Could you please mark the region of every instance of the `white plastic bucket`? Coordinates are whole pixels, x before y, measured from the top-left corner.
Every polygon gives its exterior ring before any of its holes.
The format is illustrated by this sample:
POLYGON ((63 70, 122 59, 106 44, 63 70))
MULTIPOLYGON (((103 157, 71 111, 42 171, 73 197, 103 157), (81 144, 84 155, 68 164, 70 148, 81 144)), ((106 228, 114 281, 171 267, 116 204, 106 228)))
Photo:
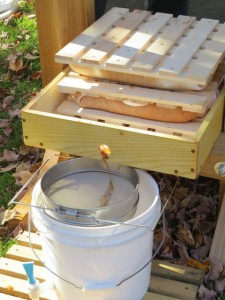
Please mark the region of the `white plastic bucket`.
POLYGON ((38 199, 40 196, 40 183, 36 184, 33 194, 32 201, 32 217, 34 224, 39 231, 41 235, 44 260, 45 264, 51 271, 50 275, 54 282, 59 300, 95 300, 139 300, 143 298, 149 286, 151 267, 150 261, 152 256, 153 235, 153 231, 160 215, 161 204, 158 187, 153 178, 147 172, 140 170, 136 170, 139 177, 139 201, 135 215, 125 223, 136 225, 135 226, 120 224, 93 227, 75 226, 60 222, 50 217, 43 210, 33 207, 38 204, 38 199))
POLYGON ((0 0, 0 20, 1 20, 8 17, 16 11, 18 7, 18 0, 0 0))

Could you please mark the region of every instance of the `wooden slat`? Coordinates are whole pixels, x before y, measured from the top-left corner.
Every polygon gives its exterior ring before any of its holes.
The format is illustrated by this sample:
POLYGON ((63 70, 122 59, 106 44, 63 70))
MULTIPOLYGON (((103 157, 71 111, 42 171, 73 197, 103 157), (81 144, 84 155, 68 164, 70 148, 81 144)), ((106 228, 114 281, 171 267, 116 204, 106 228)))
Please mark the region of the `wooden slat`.
MULTIPOLYGON (((15 278, 5 275, 1 275, 0 278, 0 293, 8 294, 14 296, 20 297, 26 299, 28 298, 27 281, 22 279, 15 278)), ((43 294, 40 298, 40 300, 55 300, 56 298, 53 292, 49 292, 45 294, 43 294)))
MULTIPOLYGON (((13 277, 27 280, 27 276, 24 269, 22 263, 24 262, 19 260, 7 258, 5 257, 1 257, 0 260, 0 274, 2 274, 13 277)), ((39 281, 43 281, 47 279, 49 277, 45 268, 37 265, 35 265, 34 270, 34 272, 35 278, 39 280, 39 281)))
POLYGON ((24 231, 16 240, 18 244, 24 246, 29 247, 29 234, 30 236, 31 242, 34 249, 42 249, 41 242, 39 234, 31 232, 29 233, 28 231, 24 231))
POLYGON ((189 283, 195 285, 199 285, 203 282, 204 276, 205 275, 204 271, 184 266, 181 266, 167 262, 168 261, 153 260, 152 265, 151 273, 152 275, 177 281, 189 283))
POLYGON ((180 299, 163 295, 156 294, 154 293, 148 292, 142 300, 180 300, 180 299))
POLYGON ((187 137, 194 137, 201 125, 201 121, 190 122, 179 124, 181 123, 172 123, 149 120, 122 115, 112 113, 100 110, 84 108, 81 109, 74 101, 64 101, 57 109, 57 113, 60 113, 62 115, 67 115, 81 118, 83 120, 95 121, 101 123, 114 125, 141 130, 146 133, 151 132, 168 134, 172 136, 187 137))
MULTIPOLYGON (((7 258, 13 259, 26 262, 29 261, 34 261, 34 263, 40 266, 42 266, 42 262, 39 261, 33 252, 32 249, 25 246, 17 245, 13 245, 9 250, 7 253, 7 258)), ((38 249, 35 249, 35 251, 39 257, 41 260, 42 258, 42 251, 38 249)))
POLYGON ((72 62, 76 57, 78 55, 84 51, 85 47, 89 46, 93 41, 101 35, 116 22, 120 19, 121 19, 124 14, 128 12, 128 9, 122 8, 113 8, 109 11, 102 17, 93 24, 83 31, 82 34, 77 37, 55 54, 56 61, 66 63, 72 62))
POLYGON ((164 27, 162 31, 149 47, 147 48, 145 52, 141 53, 136 59, 136 61, 132 64, 131 69, 138 71, 151 71, 160 61, 168 52, 189 26, 194 22, 196 18, 194 17, 183 16, 179 16, 177 19, 173 19, 168 25, 164 27))
POLYGON ((24 298, 17 297, 15 296, 16 297, 13 296, 1 293, 0 294, 0 299, 3 300, 24 300, 24 298))
POLYGON ((176 92, 165 91, 140 87, 125 85, 118 84, 110 82, 103 82, 97 81, 93 79, 88 79, 78 76, 75 78, 70 77, 64 77, 58 84, 58 88, 59 92, 72 94, 73 93, 79 92, 85 95, 98 96, 96 97, 102 96, 108 99, 123 101, 128 99, 138 101, 149 103, 156 103, 157 105, 169 107, 173 108, 178 106, 182 107, 183 110, 188 111, 203 113, 208 101, 208 97, 200 92, 195 94, 176 92))
POLYGON ((150 285, 150 291, 157 294, 157 293, 160 294, 185 300, 194 300, 196 297, 198 286, 191 284, 175 281, 159 277, 153 276, 151 276, 150 285))
POLYGON ((155 15, 150 17, 149 19, 145 19, 145 23, 140 26, 137 31, 133 33, 131 37, 117 50, 114 53, 106 62, 106 65, 113 66, 121 67, 125 67, 135 55, 143 49, 155 36, 159 31, 172 17, 172 15, 166 14, 156 13, 155 15))
POLYGON ((114 24, 113 28, 112 28, 102 36, 96 40, 87 52, 81 57, 81 61, 87 63, 93 63, 97 64, 101 63, 108 54, 124 42, 128 37, 133 29, 146 18, 149 14, 149 12, 139 11, 135 11, 133 12, 124 14, 123 18, 114 24))
MULTIPOLYGON (((96 32, 96 37, 91 39, 86 46, 82 46, 82 51, 74 53, 74 59, 72 59, 73 54, 63 55, 56 61, 69 63, 74 71, 87 76, 115 80, 138 85, 164 89, 195 90, 199 90, 207 86, 211 79, 218 65, 225 56, 224 24, 219 24, 219 20, 203 19, 197 22, 195 17, 181 16, 174 18, 168 14, 158 13, 154 15, 144 17, 147 12, 135 11, 133 12, 124 12, 122 17, 109 26, 105 25, 105 31, 102 35, 103 29, 100 29, 100 36, 96 32), (92 69, 93 64, 97 67, 92 69)), ((75 47, 75 42, 67 47, 75 47)), ((80 38, 84 38, 81 33, 80 38)))
POLYGON ((161 74, 173 76, 178 76, 190 60, 198 50, 201 45, 206 39, 207 37, 213 30, 219 22, 216 20, 202 19, 189 33, 182 41, 181 45, 178 45, 171 55, 165 60, 164 64, 160 67, 159 72, 161 74))

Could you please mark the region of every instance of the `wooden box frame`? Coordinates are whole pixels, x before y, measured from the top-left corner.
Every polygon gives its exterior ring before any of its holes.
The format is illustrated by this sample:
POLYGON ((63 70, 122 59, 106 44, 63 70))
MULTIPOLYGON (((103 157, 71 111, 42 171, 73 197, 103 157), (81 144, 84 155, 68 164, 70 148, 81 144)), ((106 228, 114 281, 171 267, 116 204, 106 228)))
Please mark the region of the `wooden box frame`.
POLYGON ((175 136, 169 134, 146 131, 124 126, 120 126, 62 115, 55 113, 56 109, 67 96, 57 91, 57 84, 62 78, 68 74, 70 68, 67 68, 62 72, 32 100, 22 109, 22 119, 24 139, 25 144, 36 147, 58 151, 75 155, 100 159, 97 149, 100 144, 107 144, 111 149, 111 153, 110 160, 126 165, 138 168, 166 173, 189 178, 195 179, 198 175, 215 142, 221 131, 223 122, 223 113, 225 88, 221 91, 216 102, 206 116, 195 136, 190 138, 175 136))

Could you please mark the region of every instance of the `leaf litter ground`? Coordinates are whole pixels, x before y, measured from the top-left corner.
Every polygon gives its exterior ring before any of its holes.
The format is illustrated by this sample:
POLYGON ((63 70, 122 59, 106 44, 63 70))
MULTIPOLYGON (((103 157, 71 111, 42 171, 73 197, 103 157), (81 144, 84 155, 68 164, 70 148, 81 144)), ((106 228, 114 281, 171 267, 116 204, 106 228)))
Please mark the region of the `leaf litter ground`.
MULTIPOLYGON (((0 253, 4 256, 9 246, 15 242, 8 238, 16 236, 21 228, 9 231, 7 223, 17 212, 13 209, 7 209, 7 204, 19 189, 32 175, 40 165, 43 154, 41 149, 24 146, 20 116, 20 109, 41 89, 41 74, 39 58, 36 22, 34 12, 34 0, 20 1, 20 10, 8 18, 0 22, 0 36, 1 40, 0 49, 0 208, 0 231, 1 241, 6 240, 7 242, 0 242, 0 253)), ((218 197, 219 185, 217 181, 205 178, 198 178, 198 180, 190 180, 179 177, 177 186, 165 209, 166 217, 166 238, 157 258, 184 265, 204 270, 205 278, 204 283, 199 287, 198 299, 225 299, 225 271, 221 262, 217 260, 210 260, 208 257, 213 237, 218 216, 218 197)), ((176 177, 154 172, 150 172, 158 184, 163 206, 172 191, 177 179, 176 177)), ((162 224, 159 223, 156 229, 154 239, 154 251, 158 248, 163 236, 162 224)))

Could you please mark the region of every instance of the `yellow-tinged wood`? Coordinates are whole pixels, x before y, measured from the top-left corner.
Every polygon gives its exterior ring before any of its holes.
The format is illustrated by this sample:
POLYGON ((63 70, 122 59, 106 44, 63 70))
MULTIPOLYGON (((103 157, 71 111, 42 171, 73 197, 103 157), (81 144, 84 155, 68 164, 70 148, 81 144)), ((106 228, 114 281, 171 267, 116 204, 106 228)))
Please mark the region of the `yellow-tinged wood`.
POLYGON ((164 91, 156 89, 150 89, 142 87, 133 86, 127 85, 122 85, 118 83, 108 82, 101 82, 94 79, 86 78, 82 76, 74 76, 69 74, 69 77, 64 77, 58 84, 58 88, 59 92, 66 93, 74 93, 79 92, 85 95, 89 95, 99 97, 100 95, 105 98, 119 101, 130 100, 140 101, 146 103, 156 103, 157 105, 169 107, 176 108, 177 106, 182 107, 183 110, 201 113, 205 112, 205 107, 214 90, 214 85, 212 85, 212 90, 208 92, 208 96, 203 92, 190 93, 186 92, 178 92, 164 91))
POLYGON ((32 247, 35 249, 40 249, 42 248, 41 244, 41 240, 39 234, 37 233, 25 231, 21 234, 20 234, 16 240, 19 245, 25 246, 29 247, 29 242, 31 239, 32 247))
MULTIPOLYGON (((27 287, 27 280, 25 280, 1 274, 0 279, 0 296, 1 294, 1 293, 8 294, 14 296, 20 297, 24 299, 29 299, 27 287)), ((54 292, 48 292, 40 297, 40 300, 56 300, 56 296, 55 298, 54 292)), ((10 297, 9 300, 11 300, 10 297)))
POLYGON ((225 162, 225 132, 221 132, 215 143, 206 160, 200 172, 200 175, 203 176, 212 178, 217 179, 223 181, 225 181, 225 178, 217 175, 214 169, 215 164, 219 162, 225 162))
POLYGON ((130 127, 126 124, 118 125, 90 120, 76 118, 63 115, 56 113, 57 108, 65 99, 65 95, 57 91, 57 83, 69 72, 68 68, 61 73, 36 97, 22 110, 22 115, 24 138, 26 144, 36 147, 42 147, 46 149, 54 149, 56 151, 95 158, 99 158, 97 151, 98 145, 104 143, 110 146, 113 154, 110 160, 123 164, 144 169, 162 172, 190 178, 196 178, 201 168, 220 132, 222 125, 223 99, 221 95, 204 119, 194 137, 182 137, 164 133, 151 131, 151 127, 144 130, 130 127))
POLYGON ((196 297, 198 286, 196 285, 180 282, 154 276, 151 276, 150 283, 150 292, 151 292, 168 296, 173 297, 180 299, 187 300, 194 300, 196 297))
MULTIPOLYGON (((27 276, 23 267, 22 262, 18 260, 1 257, 0 260, 0 274, 2 274, 10 276, 17 278, 23 279, 27 280, 27 276)), ((34 277, 40 281, 44 281, 48 279, 49 278, 49 274, 48 274, 46 269, 43 267, 36 265, 35 264, 34 271, 34 277)))
POLYGON ((20 297, 13 296, 1 293, 0 294, 0 299, 3 300, 24 300, 24 298, 20 298, 20 297))
POLYGON ((225 233, 224 229, 225 225, 225 195, 224 193, 222 205, 220 211, 218 219, 217 224, 214 235, 212 245, 210 251, 209 257, 211 258, 215 258, 220 259, 224 266, 225 264, 225 233))
POLYGON ((142 300, 180 300, 180 299, 163 295, 156 294, 154 293, 148 292, 142 300))
MULTIPOLYGON (((42 266, 42 262, 39 261, 39 260, 34 253, 31 248, 25 246, 17 245, 13 245, 9 250, 7 253, 7 258, 13 259, 21 261, 34 261, 34 263, 40 266, 42 266)), ((42 259, 42 251, 38 249, 35 249, 35 253, 39 256, 40 259, 42 259)))
POLYGON ((197 156, 198 157, 197 162, 197 172, 199 173, 210 152, 218 137, 222 129, 223 124, 224 101, 225 87, 223 87, 223 89, 220 94, 217 100, 212 107, 203 122, 195 139, 199 141, 199 144, 197 156))
POLYGON ((62 64, 55 63, 55 53, 63 47, 78 35, 94 21, 94 0, 63 0, 65 1, 57 0, 35 0, 39 44, 40 58, 42 73, 42 80, 44 86, 50 82, 64 67, 62 64))
POLYGON ((177 281, 184 282, 196 285, 200 285, 202 282, 204 278, 204 271, 196 269, 190 267, 182 266, 175 264, 170 263, 166 261, 154 260, 153 260, 151 269, 151 273, 152 275, 177 281))

